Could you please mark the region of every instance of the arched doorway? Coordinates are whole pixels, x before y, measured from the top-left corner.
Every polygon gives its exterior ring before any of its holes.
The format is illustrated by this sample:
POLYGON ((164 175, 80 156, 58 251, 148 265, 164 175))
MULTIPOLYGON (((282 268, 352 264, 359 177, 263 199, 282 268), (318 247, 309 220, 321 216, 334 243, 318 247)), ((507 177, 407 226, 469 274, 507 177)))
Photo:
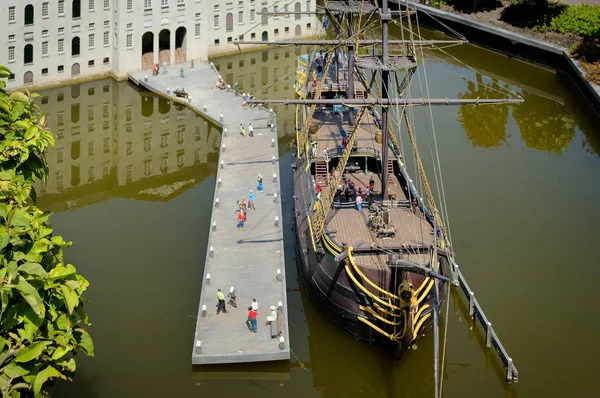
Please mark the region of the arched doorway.
POLYGON ((187 34, 186 27, 179 27, 176 31, 175 45, 176 57, 176 63, 181 63, 186 61, 187 34))
POLYGON ((159 62, 161 65, 165 62, 170 65, 170 31, 167 29, 165 29, 160 32, 159 37, 159 62))
POLYGON ((142 69, 149 69, 154 62, 154 34, 151 32, 147 32, 142 35, 142 44, 141 48, 142 48, 141 52, 142 58, 142 69))
POLYGON ((298 20, 301 18, 301 14, 299 14, 301 11, 301 5, 298 1, 296 4, 295 2, 294 10, 296 14, 295 15, 295 19, 298 20))
POLYGON ((296 25, 295 30, 295 36, 301 36, 301 27, 300 25, 296 25))
POLYGON ((268 24, 268 14, 267 16, 268 11, 266 7, 261 9, 261 23, 264 27, 265 26, 268 24))
POLYGON ((77 160, 80 156, 80 141, 75 141, 71 143, 71 156, 72 160, 77 160))
POLYGON ((75 124, 79 123, 80 117, 80 107, 79 103, 76 103, 71 105, 71 121, 74 125, 75 124))
POLYGON ((79 63, 75 63, 72 65, 71 72, 72 76, 76 76, 80 74, 80 65, 79 63))
POLYGON ((76 37, 73 37, 71 45, 71 55, 74 56, 79 56, 80 54, 80 39, 78 36, 74 36, 76 37))
POLYGON ((27 44, 24 48, 24 64, 29 64, 33 62, 33 45, 31 44, 27 44))
POLYGON ((34 6, 30 4, 25 7, 24 12, 24 22, 25 26, 34 24, 34 6))
POLYGON ((227 13, 226 16, 226 31, 229 32, 233 30, 233 14, 231 13, 227 13))
POLYGON ((27 71, 24 75, 24 84, 29 84, 33 83, 33 74, 31 71, 27 71))
POLYGON ((268 41, 268 33, 267 31, 263 31, 262 33, 262 37, 261 40, 264 41, 268 41))

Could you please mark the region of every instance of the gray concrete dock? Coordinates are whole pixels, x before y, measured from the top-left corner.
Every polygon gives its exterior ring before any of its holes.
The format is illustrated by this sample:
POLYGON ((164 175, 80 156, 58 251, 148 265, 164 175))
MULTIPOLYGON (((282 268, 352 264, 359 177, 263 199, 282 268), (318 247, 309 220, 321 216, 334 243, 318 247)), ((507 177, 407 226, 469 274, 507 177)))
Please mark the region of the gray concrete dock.
POLYGON ((285 360, 290 358, 284 258, 277 132, 266 125, 271 121, 270 111, 259 107, 244 109, 240 98, 232 90, 221 90, 216 87, 218 72, 210 65, 196 61, 194 70, 189 63, 170 66, 167 74, 152 75, 150 69, 129 74, 130 80, 156 93, 188 105, 207 118, 225 129, 222 138, 210 231, 195 334, 192 350, 192 364, 212 364, 285 360), (249 209, 245 227, 242 231, 236 227, 237 201, 248 197, 250 189, 256 192, 255 210, 249 209), (216 314, 217 289, 221 288, 226 297, 232 285, 236 291, 238 309, 227 305, 227 313, 216 314), (258 303, 258 333, 251 333, 246 326, 247 309, 254 297, 258 303), (279 305, 279 336, 272 339, 270 326, 265 325, 267 315, 271 315, 271 306, 279 305), (240 135, 240 122, 248 129, 249 122, 254 128, 254 137, 240 135), (183 87, 191 98, 178 98, 173 95, 173 89, 183 87), (257 193, 257 174, 263 177, 264 193, 257 193), (178 71, 183 65, 186 77, 181 78, 178 71))

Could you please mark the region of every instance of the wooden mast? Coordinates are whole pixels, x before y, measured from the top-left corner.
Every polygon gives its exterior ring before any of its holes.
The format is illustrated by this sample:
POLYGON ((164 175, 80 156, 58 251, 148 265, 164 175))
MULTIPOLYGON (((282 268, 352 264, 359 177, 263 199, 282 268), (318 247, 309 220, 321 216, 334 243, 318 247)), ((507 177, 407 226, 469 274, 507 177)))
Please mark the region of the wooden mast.
MULTIPOLYGON (((381 179, 382 195, 382 200, 388 200, 388 193, 387 189, 388 181, 388 146, 389 140, 388 111, 388 107, 382 107, 382 136, 383 134, 381 155, 382 159, 382 175, 381 179)), ((391 13, 389 15, 388 0, 382 0, 382 7, 380 15, 382 26, 382 62, 385 66, 389 61, 388 34, 389 29, 388 22, 391 18, 391 13)), ((382 68, 381 72, 382 80, 382 99, 386 101, 389 97, 388 87, 389 81, 389 72, 386 68, 382 68)))

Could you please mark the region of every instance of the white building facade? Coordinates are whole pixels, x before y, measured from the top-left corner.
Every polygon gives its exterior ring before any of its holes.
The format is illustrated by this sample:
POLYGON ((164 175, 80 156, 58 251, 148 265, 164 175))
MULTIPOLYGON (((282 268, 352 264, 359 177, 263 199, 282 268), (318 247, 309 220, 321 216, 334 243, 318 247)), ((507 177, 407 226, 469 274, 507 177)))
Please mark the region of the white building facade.
POLYGON ((0 18, 6 28, 0 35, 0 64, 8 67, 13 73, 8 82, 9 89, 33 85, 45 85, 111 73, 120 78, 125 78, 128 72, 150 68, 153 64, 172 65, 193 60, 205 60, 211 55, 236 51, 235 39, 252 40, 287 40, 316 35, 318 23, 314 16, 293 14, 268 17, 260 12, 315 11, 316 0, 291 1, 277 0, 79 0, 2 0, 0 6, 0 18))

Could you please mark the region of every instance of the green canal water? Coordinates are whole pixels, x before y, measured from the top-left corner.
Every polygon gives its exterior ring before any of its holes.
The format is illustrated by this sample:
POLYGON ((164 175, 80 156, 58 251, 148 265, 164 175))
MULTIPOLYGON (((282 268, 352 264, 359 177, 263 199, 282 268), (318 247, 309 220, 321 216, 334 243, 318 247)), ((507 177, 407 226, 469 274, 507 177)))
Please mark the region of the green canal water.
MULTIPOLYGON (((190 360, 214 188, 220 132, 192 113, 128 84, 104 80, 43 91, 41 100, 57 138, 57 147, 48 153, 51 175, 47 186, 39 189, 39 205, 56 212, 52 219, 56 231, 75 243, 65 255, 92 284, 87 294, 96 358, 79 357, 75 382, 57 385, 52 391, 56 397, 178 397, 207 396, 314 397, 433 397, 432 335, 420 340, 417 350, 398 363, 386 353, 356 341, 332 325, 304 295, 297 274, 290 198, 292 194, 290 145, 294 138, 293 108, 277 107, 280 130, 281 171, 286 227, 286 261, 292 359, 287 363, 270 363, 193 369, 190 360)), ((432 97, 493 97, 500 86, 515 91, 526 99, 522 105, 491 107, 439 107, 433 110, 456 259, 519 371, 520 383, 507 387, 497 359, 484 348, 484 339, 478 329, 470 331, 464 301, 456 295, 451 299, 443 386, 446 397, 595 397, 599 355, 597 305, 600 295, 595 282, 600 275, 597 252, 600 193, 600 121, 568 78, 473 46, 460 46, 444 54, 428 53, 425 65, 432 97), (467 68, 452 57, 458 57, 477 71, 467 68)), ((301 50, 284 48, 245 54, 213 60, 230 85, 238 81, 243 89, 270 98, 292 98, 295 57, 301 50)), ((414 109, 424 162, 431 169, 425 109, 414 109)), ((408 170, 414 175, 412 157, 407 154, 408 170)), ((420 96, 417 82, 413 96, 420 96)))

